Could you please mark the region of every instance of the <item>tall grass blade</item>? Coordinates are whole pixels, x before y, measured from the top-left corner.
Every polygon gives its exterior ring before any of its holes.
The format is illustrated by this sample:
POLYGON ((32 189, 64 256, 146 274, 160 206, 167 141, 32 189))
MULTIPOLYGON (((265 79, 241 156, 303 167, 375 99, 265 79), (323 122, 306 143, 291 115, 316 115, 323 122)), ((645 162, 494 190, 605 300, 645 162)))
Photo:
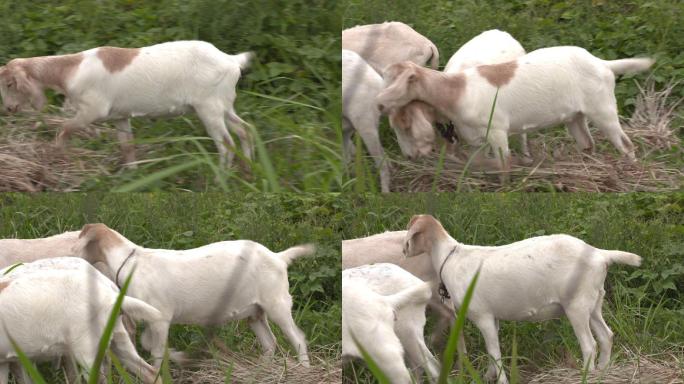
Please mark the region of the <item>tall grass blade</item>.
MULTIPOLYGON (((479 266, 469 285, 456 317, 455 323, 450 332, 446 347, 442 359, 442 366, 438 380, 438 384, 447 384, 447 379, 454 362, 457 348, 458 340, 463 331, 465 324, 465 320, 469 304, 471 300, 480 272, 481 266, 479 266)), ((481 381, 476 373, 473 379, 480 383, 481 381)), ((459 357, 463 358, 460 351, 459 352, 459 357)))
POLYGON ((490 112, 488 120, 487 129, 485 137, 485 143, 478 147, 468 159, 459 178, 458 184, 457 185, 456 192, 460 192, 464 180, 470 166, 472 162, 475 158, 483 149, 487 147, 488 143, 487 142, 495 109, 496 103, 498 98, 499 88, 497 88, 490 112))
POLYGON ((516 384, 520 382, 520 374, 518 366, 517 340, 517 329, 518 328, 514 327, 513 332, 512 349, 511 356, 510 375, 510 384, 516 384))
POLYGON ((232 382, 232 375, 234 368, 234 362, 231 362, 227 369, 226 370, 225 375, 224 384, 231 384, 232 382))
POLYGON ((439 178, 441 173, 443 169, 446 152, 446 144, 443 144, 440 151, 440 155, 436 166, 435 175, 433 182, 432 189, 432 193, 434 193, 437 189, 439 178))
POLYGON ((354 189, 356 193, 361 193, 366 192, 366 176, 365 161, 363 155, 363 148, 361 140, 360 135, 356 135, 354 142, 355 152, 354 160, 355 178, 356 180, 354 189))
POLYGON ((15 263, 4 272, 3 276, 8 274, 15 269, 20 266, 24 264, 22 263, 15 263))
POLYGON ((121 288, 111 312, 106 325, 102 336, 99 342, 98 351, 89 375, 88 384, 97 384, 99 376, 100 369, 109 345, 116 321, 120 313, 124 298, 131 281, 133 275, 135 271, 135 267, 134 266, 121 288))
POLYGON ((282 102, 288 104, 300 106, 309 108, 323 112, 326 110, 317 106, 316 106, 287 99, 259 93, 245 90, 243 90, 240 92, 247 94, 267 99, 282 102))
POLYGON ((265 175, 271 192, 280 192, 281 190, 277 174, 263 142, 260 136, 256 130, 252 125, 248 124, 248 128, 254 141, 257 157, 265 175))
POLYGON ((366 350, 352 333, 352 338, 357 347, 361 353, 363 358, 367 365, 369 369, 375 377, 379 384, 389 384, 391 383, 389 379, 383 371, 379 367, 366 350))
POLYGON ((128 373, 123 366, 118 358, 109 350, 108 355, 117 373, 122 380, 127 384, 134 384, 135 382, 128 373))
MULTIPOLYGON (((9 340, 14 350, 16 351, 19 361, 28 374, 31 379, 37 384, 48 384, 43 377, 39 372, 36 367, 29 359, 14 340, 10 335, 9 340)), ((5 333, 9 335, 6 328, 5 333)))
POLYGON ((163 384, 173 384, 172 377, 170 371, 170 361, 168 345, 165 349, 165 351, 162 362, 160 370, 160 372, 163 384))
POLYGON ((194 167, 204 162, 204 159, 196 159, 185 163, 175 165, 153 173, 141 178, 112 189, 113 192, 132 192, 140 190, 168 177, 194 167))
MULTIPOLYGON (((466 356, 464 356, 460 358, 461 365, 462 364, 463 365, 465 369, 470 375, 472 379, 475 383, 482 384, 483 382, 474 366, 466 356)), ((467 382, 464 379, 463 382, 467 382)), ((462 375, 459 376, 463 377, 462 375)), ((463 372, 460 373, 463 374, 463 372)))

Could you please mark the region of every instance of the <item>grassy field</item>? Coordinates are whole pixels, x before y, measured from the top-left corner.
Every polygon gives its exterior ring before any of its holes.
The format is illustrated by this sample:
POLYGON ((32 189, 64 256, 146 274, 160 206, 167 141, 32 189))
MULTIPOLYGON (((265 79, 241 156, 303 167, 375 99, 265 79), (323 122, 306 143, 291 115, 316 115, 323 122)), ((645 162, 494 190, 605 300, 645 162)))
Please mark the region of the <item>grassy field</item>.
MULTIPOLYGON (((604 317, 615 334, 611 367, 603 378, 591 382, 615 383, 630 382, 666 382, 681 383, 684 376, 684 253, 684 215, 684 194, 528 194, 524 193, 481 194, 394 194, 390 196, 358 195, 345 200, 343 239, 355 238, 390 230, 403 230, 413 214, 428 213, 435 215, 455 239, 466 244, 501 245, 539 235, 561 233, 573 235, 598 248, 623 250, 641 255, 644 263, 638 268, 614 265, 610 267, 605 285, 607 292, 603 308, 604 317)), ((521 372, 521 383, 581 383, 581 352, 568 320, 539 323, 502 322, 499 334, 506 371, 510 373, 513 341, 517 346, 517 359, 521 372)), ((486 371, 487 357, 482 337, 474 326, 467 324, 465 334, 469 357, 481 376, 486 371)), ((369 383, 375 381, 363 363, 355 363, 344 368, 344 383, 369 383)), ((472 382, 466 375, 465 382, 472 382)))
POLYGON ((53 147, 52 141, 68 113, 60 112, 61 97, 51 96, 52 107, 42 112, 0 117, 0 191, 53 190, 144 191, 157 190, 232 191, 340 191, 344 182, 340 145, 340 40, 341 18, 336 3, 324 0, 300 1, 260 0, 256 1, 206 0, 179 1, 175 0, 149 1, 109 0, 95 3, 85 0, 70 0, 62 2, 38 1, 26 2, 0 1, 0 12, 5 16, 0 27, 0 64, 13 58, 70 53, 104 45, 138 47, 166 41, 196 39, 208 41, 227 53, 254 51, 257 57, 238 82, 237 113, 256 128, 257 155, 252 163, 242 158, 230 171, 219 168, 216 148, 195 115, 169 119, 132 119, 140 166, 135 170, 123 169, 113 127, 101 126, 101 135, 75 138, 66 152, 53 147))
MULTIPOLYGON (((642 74, 620 76, 616 84, 616 96, 624 130, 636 146, 637 164, 631 164, 621 159, 616 149, 596 129, 590 128, 597 144, 594 156, 583 155, 575 149, 574 140, 560 127, 528 134, 534 162, 530 165, 513 166, 511 184, 500 185, 496 172, 468 169, 463 158, 441 160, 437 154, 420 162, 410 162, 403 158, 394 135, 384 118, 381 127, 382 141, 393 169, 393 190, 405 192, 442 190, 447 191, 602 191, 606 192, 678 190, 682 186, 684 161, 679 143, 684 135, 681 102, 684 92, 681 82, 684 78, 684 27, 679 21, 684 15, 684 3, 674 0, 652 2, 636 1, 550 1, 546 0, 484 1, 436 1, 417 4, 408 0, 391 1, 381 0, 371 1, 347 0, 343 5, 343 27, 388 21, 403 21, 435 43, 439 50, 441 69, 458 48, 482 31, 495 28, 507 31, 520 42, 528 52, 548 46, 574 45, 586 48, 593 54, 604 59, 649 56, 657 60, 652 70, 642 74)), ((356 166, 355 190, 360 192, 376 190, 377 177, 370 161, 366 159, 362 167, 356 166)), ((518 137, 512 136, 512 150, 518 153, 518 137)))
MULTIPOLYGON (((137 244, 154 248, 185 249, 223 240, 250 239, 259 242, 276 252, 294 245, 311 242, 318 246, 315 256, 298 260, 289 267, 290 292, 294 298, 293 318, 306 335, 311 354, 312 367, 309 371, 296 367, 288 369, 295 361, 290 348, 277 326, 272 326, 280 348, 273 365, 259 364, 259 347, 252 332, 244 321, 229 323, 211 330, 197 326, 171 326, 170 343, 176 349, 189 351, 194 360, 186 370, 173 366, 174 382, 181 383, 224 382, 229 366, 233 382, 288 382, 306 383, 323 381, 340 382, 339 360, 341 331, 341 297, 339 232, 341 228, 335 195, 242 194, 236 195, 219 193, 197 194, 70 194, 0 194, 0 238, 16 237, 25 238, 41 237, 81 228, 85 223, 104 222, 137 244)), ((50 378, 49 383, 60 383, 63 379, 46 365, 40 368, 50 378)))

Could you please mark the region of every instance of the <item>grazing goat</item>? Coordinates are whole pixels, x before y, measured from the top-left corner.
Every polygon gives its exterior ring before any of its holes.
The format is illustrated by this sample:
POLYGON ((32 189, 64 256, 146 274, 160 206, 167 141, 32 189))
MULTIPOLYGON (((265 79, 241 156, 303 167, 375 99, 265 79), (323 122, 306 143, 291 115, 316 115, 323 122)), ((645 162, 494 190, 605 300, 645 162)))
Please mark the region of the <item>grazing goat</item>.
POLYGON ((403 251, 408 258, 428 252, 432 260, 433 267, 446 287, 455 306, 460 308, 468 286, 479 269, 480 275, 467 311, 468 318, 473 321, 484 337, 487 351, 492 358, 487 374, 489 378, 498 377, 498 383, 508 383, 502 367, 498 334, 498 320, 540 321, 567 316, 579 341, 585 367, 589 370, 595 370, 596 344, 591 332, 596 335, 600 348, 599 369, 604 369, 609 365, 613 334, 602 317, 602 305, 605 292, 603 287, 608 267, 614 263, 639 266, 642 260, 639 256, 628 252, 598 249, 581 240, 568 235, 555 235, 535 237, 503 246, 472 246, 459 243, 446 232, 439 221, 429 215, 419 215, 412 218, 409 224, 403 251))
MULTIPOLYGON (((359 26, 344 30, 342 34, 343 48, 357 53, 376 71, 381 74, 385 68, 393 64, 405 61, 410 61, 420 65, 430 64, 433 69, 438 69, 439 55, 437 48, 431 41, 403 23, 397 22, 385 22, 387 23, 359 26)), ((434 131, 431 126, 426 127, 426 115, 428 111, 417 111, 415 115, 400 108, 395 111, 390 111, 389 116, 390 125, 394 131, 403 154, 410 159, 428 155, 432 150, 435 138, 434 131), (400 120, 405 121, 410 118, 414 130, 409 138, 395 123, 400 120)), ((365 108, 375 108, 375 106, 365 105, 365 108)), ((354 84, 358 81, 354 80, 354 84)))
MULTIPOLYGON (((405 106, 398 109, 396 113, 390 114, 390 124, 395 129, 403 153, 410 158, 415 158, 429 154, 434 147, 435 138, 434 123, 446 123, 448 119, 441 116, 428 104, 421 101, 413 101, 405 106)), ((522 45, 509 34, 495 29, 483 32, 467 42, 452 55, 444 69, 443 73, 457 73, 481 65, 497 64, 510 61, 526 54, 522 45)), ((523 131, 521 138, 522 151, 525 156, 530 157, 526 135, 523 131)), ((459 131, 459 127, 455 128, 459 131)))
POLYGON ((387 66, 404 61, 411 61, 420 65, 430 64, 433 69, 437 69, 439 64, 439 53, 437 47, 428 39, 404 23, 398 22, 386 22, 381 24, 372 24, 352 27, 342 31, 342 49, 354 51, 366 60, 369 65, 379 73, 383 72, 387 66))
POLYGON ((63 145, 73 131, 96 121, 113 121, 126 163, 135 162, 132 131, 129 118, 139 116, 157 117, 178 115, 194 109, 217 146, 222 164, 231 166, 235 144, 226 127, 225 119, 238 136, 245 156, 251 159, 252 143, 244 121, 235 113, 236 84, 243 69, 247 66, 252 54, 227 55, 209 43, 200 41, 176 41, 140 48, 100 47, 74 54, 14 59, 0 69, 0 90, 5 108, 10 113, 30 104, 39 111, 46 102, 44 91, 49 88, 65 95, 69 103, 76 111, 75 117, 67 121, 57 139, 58 145, 63 145))
MULTIPOLYGON (((9 267, 0 271, 0 305, 3 309, 0 313, 0 383, 8 384, 9 364, 18 362, 18 356, 11 343, 10 337, 31 360, 42 361, 67 355, 88 372, 95 360, 99 343, 119 292, 114 284, 85 261, 77 258, 61 257, 40 260, 17 267, 8 272, 9 267)), ((112 350, 125 366, 147 383, 161 383, 161 379, 156 379, 156 370, 139 356, 119 317, 115 323, 111 341, 112 350)), ((123 300, 122 309, 135 319, 147 321, 152 324, 162 320, 161 312, 141 301, 127 296, 123 300)))
POLYGON ((269 326, 267 318, 277 324, 291 343, 302 366, 309 367, 309 360, 304 334, 295 324, 291 314, 292 298, 288 291, 287 267, 295 258, 314 253, 314 247, 310 245, 293 247, 278 253, 272 252, 262 245, 248 240, 218 242, 194 249, 180 251, 142 248, 103 224, 87 224, 82 229, 79 241, 75 247, 76 253, 90 262, 104 262, 115 277, 115 282, 119 285, 136 267, 136 273, 131 282, 127 294, 151 304, 162 313, 163 319, 159 326, 146 328, 141 337, 143 347, 151 352, 157 367, 162 361, 170 324, 214 325, 247 318, 267 357, 273 356, 276 345, 276 340, 269 326))
POLYGON ((29 263, 40 259, 58 257, 73 256, 72 248, 78 239, 79 231, 70 231, 44 238, 30 239, 0 239, 0 268, 4 268, 19 263, 29 263))
MULTIPOLYGON (((427 254, 411 258, 404 257, 402 250, 407 231, 392 231, 361 238, 346 240, 342 240, 342 268, 347 269, 377 263, 390 263, 395 264, 424 281, 438 283, 438 277, 433 268, 431 259, 427 254)), ((427 305, 439 319, 430 338, 432 346, 443 345, 445 332, 454 322, 454 311, 450 302, 443 303, 440 299, 437 289, 437 284, 434 284, 432 296, 427 305)))
POLYGON ((417 378, 421 378, 424 367, 434 382, 439 374, 439 364, 425 345, 423 337, 423 330, 425 323, 425 306, 431 295, 431 285, 422 281, 408 272, 393 264, 377 264, 344 270, 342 278, 343 286, 343 303, 342 326, 343 330, 342 353, 345 357, 362 357, 357 342, 365 349, 378 366, 388 377, 392 383, 411 383, 410 375, 404 363, 404 351, 412 368, 417 370, 417 378))
MULTIPOLYGON (((80 231, 70 231, 44 238, 28 239, 0 239, 0 268, 5 268, 18 263, 29 263, 38 260, 50 258, 75 256, 73 248, 77 241, 80 231)), ((135 323, 126 315, 123 315, 123 322, 133 341, 135 341, 136 327, 135 323)), ((109 268, 103 263, 99 262, 94 264, 94 267, 112 281, 114 280, 114 276, 109 273, 109 268)))
POLYGON ((381 76, 374 70, 357 54, 348 50, 342 50, 342 85, 343 107, 343 144, 346 162, 350 162, 353 158, 354 150, 354 144, 351 137, 355 131, 359 134, 380 173, 381 192, 386 193, 390 191, 390 169, 388 161, 385 157, 380 140, 378 127, 380 116, 380 112, 375 104, 375 99, 384 86, 381 76))
POLYGON ((607 137, 617 149, 631 160, 635 160, 633 144, 620 128, 614 91, 615 74, 647 70, 654 61, 646 58, 605 61, 595 57, 584 49, 577 47, 551 47, 537 50, 510 62, 492 65, 484 65, 451 74, 446 74, 421 67, 410 62, 399 63, 388 68, 384 74, 386 87, 378 96, 379 107, 388 110, 403 106, 413 100, 419 100, 430 104, 441 114, 453 121, 466 141, 472 145, 480 145, 486 140, 491 146, 498 159, 499 167, 506 172, 510 169, 508 135, 565 123, 581 149, 592 150, 594 143, 587 126, 586 118, 593 122, 607 137), (488 123, 493 102, 498 92, 490 129, 488 123))

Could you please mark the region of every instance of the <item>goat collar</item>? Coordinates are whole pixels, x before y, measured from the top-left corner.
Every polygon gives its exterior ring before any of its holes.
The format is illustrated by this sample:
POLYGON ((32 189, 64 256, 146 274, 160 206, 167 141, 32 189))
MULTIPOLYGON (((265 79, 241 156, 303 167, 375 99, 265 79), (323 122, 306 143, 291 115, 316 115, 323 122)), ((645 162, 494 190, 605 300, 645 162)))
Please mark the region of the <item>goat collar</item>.
POLYGON ((457 251, 458 245, 455 245, 448 255, 446 257, 442 263, 440 267, 439 274, 440 282, 438 290, 441 300, 442 303, 451 298, 449 293, 443 281, 442 277, 442 273, 444 266, 446 262, 449 258, 451 256, 457 251))
POLYGON ((115 278, 115 283, 117 287, 121 288, 119 284, 119 275, 121 271, 124 266, 128 261, 134 254, 136 250, 135 248, 134 248, 120 266, 117 270, 115 278))

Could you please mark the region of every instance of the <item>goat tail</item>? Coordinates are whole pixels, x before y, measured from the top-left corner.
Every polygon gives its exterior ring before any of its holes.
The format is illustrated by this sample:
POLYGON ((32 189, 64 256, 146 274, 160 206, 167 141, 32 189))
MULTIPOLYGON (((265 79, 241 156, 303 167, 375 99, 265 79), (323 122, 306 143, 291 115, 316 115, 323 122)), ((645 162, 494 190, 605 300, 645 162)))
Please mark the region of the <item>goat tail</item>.
POLYGON ((289 266, 292 261, 301 256, 307 256, 311 255, 315 252, 316 248, 313 244, 303 244, 305 245, 294 246, 276 254, 289 266))
POLYGON ((610 265, 614 263, 625 264, 637 267, 641 265, 642 258, 635 254, 627 252, 614 250, 601 250, 601 253, 607 261, 608 265, 610 265))
POLYGON ((430 47, 432 54, 430 60, 430 65, 432 69, 438 70, 439 66, 439 53, 437 48, 433 43, 430 47))
POLYGON ((628 73, 642 72, 650 68, 655 62, 655 60, 650 58, 629 58, 631 59, 609 60, 604 60, 604 62, 611 71, 616 75, 628 73))
POLYGON ((163 317, 161 312, 152 306, 138 299, 129 296, 125 296, 121 307, 123 312, 135 320, 139 320, 146 321, 150 323, 163 320, 163 317))
POLYGON ((233 55, 233 57, 237 62, 241 70, 248 68, 251 63, 251 61, 254 57, 254 53, 250 51, 251 52, 245 52, 235 55, 233 55))
POLYGON ((396 310, 403 308, 410 305, 426 305, 432 296, 432 286, 430 282, 421 282, 420 284, 404 289, 395 294, 385 297, 389 305, 396 310))

